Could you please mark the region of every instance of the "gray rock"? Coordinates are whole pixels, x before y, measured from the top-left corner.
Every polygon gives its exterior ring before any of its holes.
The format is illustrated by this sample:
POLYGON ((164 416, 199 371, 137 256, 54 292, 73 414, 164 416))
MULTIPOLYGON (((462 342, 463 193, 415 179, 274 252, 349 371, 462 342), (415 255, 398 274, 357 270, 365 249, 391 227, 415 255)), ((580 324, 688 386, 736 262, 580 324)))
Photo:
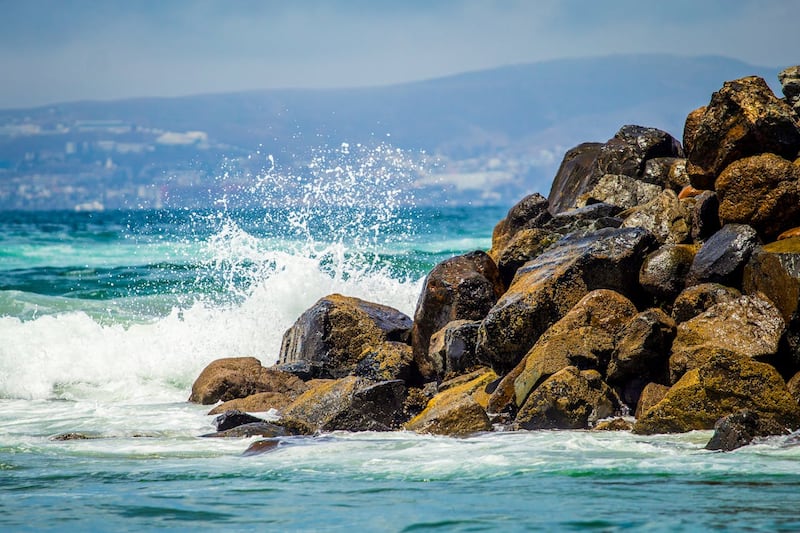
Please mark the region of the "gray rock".
POLYGON ((707 450, 722 451, 731 451, 750 444, 757 438, 788 433, 787 429, 781 424, 768 417, 762 417, 755 411, 744 409, 720 419, 716 422, 713 435, 705 447, 707 450))
POLYGON ((728 224, 708 239, 702 246, 695 257, 687 277, 687 286, 710 282, 730 286, 741 286, 742 275, 744 267, 758 242, 758 238, 755 230, 749 226, 741 224, 728 224))

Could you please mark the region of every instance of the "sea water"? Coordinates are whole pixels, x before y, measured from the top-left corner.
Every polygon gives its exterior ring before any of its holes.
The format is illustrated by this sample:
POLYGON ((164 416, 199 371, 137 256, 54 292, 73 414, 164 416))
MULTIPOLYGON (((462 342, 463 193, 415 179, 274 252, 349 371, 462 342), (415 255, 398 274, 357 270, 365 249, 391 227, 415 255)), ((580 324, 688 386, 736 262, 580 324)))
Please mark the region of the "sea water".
POLYGON ((416 207, 404 180, 406 165, 379 149, 353 159, 317 158, 304 177, 269 168, 246 193, 264 203, 232 209, 226 197, 212 210, 80 212, 0 212, 0 531, 65 530, 132 531, 163 529, 342 531, 357 527, 366 531, 671 530, 800 530, 800 448, 793 437, 775 437, 727 454, 704 451, 710 432, 644 437, 625 432, 547 431, 484 434, 460 439, 406 433, 337 433, 281 439, 278 448, 261 456, 241 455, 254 439, 207 439, 199 436, 213 430, 209 407, 186 403, 192 382, 207 363, 219 357, 256 356, 266 366, 276 362, 283 333, 304 310, 326 294, 340 293, 390 305, 412 316, 426 272, 446 257, 490 246, 492 228, 509 207, 416 207), (51 437, 76 432, 92 438, 61 442, 51 437))

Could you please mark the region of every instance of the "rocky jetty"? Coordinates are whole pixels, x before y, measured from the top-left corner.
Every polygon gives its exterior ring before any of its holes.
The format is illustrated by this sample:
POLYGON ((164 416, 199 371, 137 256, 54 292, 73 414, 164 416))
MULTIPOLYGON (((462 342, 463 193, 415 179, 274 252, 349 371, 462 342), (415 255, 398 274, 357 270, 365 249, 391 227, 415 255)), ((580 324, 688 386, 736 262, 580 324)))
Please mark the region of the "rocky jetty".
POLYGON ((374 431, 404 430, 455 436, 498 430, 573 429, 629 430, 641 434, 717 429, 708 449, 731 450, 756 438, 800 429, 800 91, 800 66, 781 71, 784 99, 773 94, 764 80, 753 76, 723 83, 707 105, 689 113, 681 142, 661 130, 627 124, 605 143, 584 143, 568 151, 555 177, 549 198, 533 193, 511 208, 494 229, 491 249, 453 257, 436 266, 426 278, 413 320, 388 306, 333 294, 316 303, 286 332, 276 368, 265 368, 254 358, 221 359, 210 364, 194 384, 190 401, 218 405, 214 412, 275 410, 280 418, 271 425, 236 412, 227 414, 225 428, 213 436, 248 435, 274 436, 335 430, 374 431))

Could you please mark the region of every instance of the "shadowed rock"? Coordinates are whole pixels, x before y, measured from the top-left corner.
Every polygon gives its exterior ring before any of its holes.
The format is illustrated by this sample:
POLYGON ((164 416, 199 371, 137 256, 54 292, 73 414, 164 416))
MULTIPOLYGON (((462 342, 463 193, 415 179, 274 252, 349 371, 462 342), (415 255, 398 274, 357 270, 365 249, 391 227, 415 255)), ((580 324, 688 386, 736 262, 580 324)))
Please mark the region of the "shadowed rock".
POLYGON ((218 416, 214 419, 213 423, 217 431, 223 431, 246 424, 263 422, 267 422, 260 418, 248 414, 238 410, 229 410, 218 416))
POLYGON ((204 438, 246 438, 256 436, 272 438, 277 437, 286 436, 290 434, 283 426, 267 422, 262 421, 260 422, 253 422, 235 426, 229 429, 219 431, 203 435, 204 438))
POLYGON ((614 290, 628 296, 638 296, 638 275, 642 260, 654 243, 654 237, 648 231, 638 228, 604 229, 586 236, 574 235, 562 239, 538 257, 519 269, 512 285, 491 310, 481 324, 476 351, 479 359, 501 373, 510 371, 530 349, 542 333, 563 316, 584 296, 592 290, 603 288, 614 290))
POLYGON ((274 409, 280 411, 291 403, 301 392, 291 395, 273 392, 265 392, 251 395, 244 398, 239 398, 227 401, 211 409, 207 414, 210 415, 217 415, 225 413, 227 411, 236 410, 246 412, 265 412, 274 409))
POLYGON ((705 240, 721 229, 719 217, 719 201, 715 192, 711 191, 704 191, 695 197, 695 203, 691 210, 692 226, 691 235, 693 240, 697 242, 705 240))
POLYGON ((742 272, 753 250, 758 243, 757 235, 754 229, 749 226, 741 224, 728 224, 708 239, 701 247, 695 257, 687 277, 687 286, 710 282, 730 286, 741 286, 742 272))
POLYGON ((436 360, 438 366, 440 360, 446 380, 449 376, 461 373, 475 367, 478 363, 475 353, 475 348, 478 330, 480 325, 480 321, 456 320, 448 324, 432 336, 429 351, 429 357, 436 360))
POLYGON ((283 337, 279 361, 282 365, 299 362, 307 363, 310 376, 316 378, 337 378, 353 373, 361 360, 372 352, 364 353, 367 349, 378 350, 385 341, 408 342, 412 323, 408 316, 393 308, 351 297, 334 294, 321 299, 299 317, 292 327, 287 330, 283 337))
POLYGON ((492 246, 488 254, 496 263, 503 251, 513 238, 521 231, 540 227, 552 217, 548 211, 548 200, 539 194, 535 193, 525 197, 511 208, 504 219, 497 223, 493 231, 492 240, 492 246))
POLYGON ((794 237, 766 245, 755 250, 745 268, 742 287, 745 293, 752 294, 760 293, 768 298, 780 311, 785 321, 789 322, 798 309, 800 301, 800 238, 794 237))
POLYGON ((646 412, 662 400, 670 389, 670 387, 662 384, 652 382, 647 384, 641 392, 635 411, 635 418, 639 418, 646 412))
POLYGON ((690 286, 683 290, 676 298, 673 305, 672 313, 672 317, 678 324, 689 320, 701 314, 713 306, 722 303, 733 301, 739 298, 742 294, 737 289, 716 283, 704 283, 702 284, 690 286))
POLYGON ((443 378, 445 369, 438 361, 429 359, 430 338, 433 334, 451 322, 457 320, 482 320, 505 290, 495 263, 485 252, 476 251, 446 260, 436 265, 426 278, 416 309, 412 333, 412 343, 414 359, 424 382, 443 378))

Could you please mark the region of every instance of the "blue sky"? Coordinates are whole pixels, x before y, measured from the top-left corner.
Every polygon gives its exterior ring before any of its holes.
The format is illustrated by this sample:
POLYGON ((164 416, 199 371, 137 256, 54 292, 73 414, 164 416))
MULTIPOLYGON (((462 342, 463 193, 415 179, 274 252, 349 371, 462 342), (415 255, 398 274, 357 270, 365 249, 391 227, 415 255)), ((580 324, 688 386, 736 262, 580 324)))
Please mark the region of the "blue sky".
POLYGON ((429 0, 327 0, 137 0, 0 0, 0 109, 83 99, 110 99, 137 96, 166 96, 280 87, 339 87, 390 84, 516 63, 624 53, 670 53, 682 55, 723 55, 761 66, 782 67, 800 63, 800 0, 605 0, 429 0))

